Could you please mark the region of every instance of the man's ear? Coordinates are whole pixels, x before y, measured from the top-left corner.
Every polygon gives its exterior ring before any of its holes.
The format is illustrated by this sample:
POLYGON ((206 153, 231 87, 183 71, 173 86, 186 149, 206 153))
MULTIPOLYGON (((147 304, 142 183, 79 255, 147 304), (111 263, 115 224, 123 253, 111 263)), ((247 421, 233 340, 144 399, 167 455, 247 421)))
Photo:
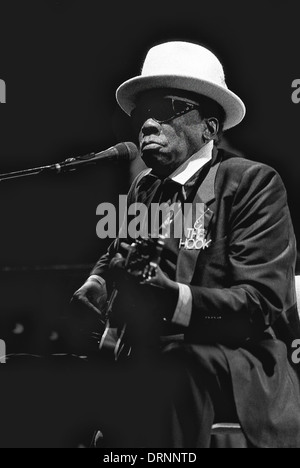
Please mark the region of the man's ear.
POLYGON ((216 138, 218 136, 219 128, 219 122, 217 118, 211 117, 213 118, 205 118, 204 120, 205 126, 205 128, 203 132, 203 136, 206 141, 209 141, 216 138))

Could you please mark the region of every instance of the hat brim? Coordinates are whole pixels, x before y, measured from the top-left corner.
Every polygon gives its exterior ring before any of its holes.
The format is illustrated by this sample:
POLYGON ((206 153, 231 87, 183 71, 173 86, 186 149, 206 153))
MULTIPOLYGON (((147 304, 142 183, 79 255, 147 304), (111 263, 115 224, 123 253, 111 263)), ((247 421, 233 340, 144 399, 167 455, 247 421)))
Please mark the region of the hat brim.
POLYGON ((152 76, 139 76, 131 79, 125 82, 117 89, 116 94, 117 102, 127 115, 131 115, 136 105, 138 97, 144 92, 153 89, 159 89, 163 88, 178 89, 188 91, 211 98, 223 107, 226 115, 224 125, 224 130, 227 130, 239 124, 244 118, 246 111, 243 101, 233 92, 225 88, 210 82, 192 77, 188 76, 160 75, 152 76))

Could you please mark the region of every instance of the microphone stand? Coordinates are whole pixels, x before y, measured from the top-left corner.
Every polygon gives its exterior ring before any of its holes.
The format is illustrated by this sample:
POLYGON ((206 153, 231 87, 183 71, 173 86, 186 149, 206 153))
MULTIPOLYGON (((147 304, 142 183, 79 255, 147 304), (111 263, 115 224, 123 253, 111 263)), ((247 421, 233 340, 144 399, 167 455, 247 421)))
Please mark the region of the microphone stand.
POLYGON ((59 163, 33 168, 12 172, 0 174, 0 182, 7 180, 15 179, 28 176, 39 175, 45 173, 54 173, 58 174, 64 172, 77 170, 77 165, 82 165, 83 160, 84 161, 92 160, 88 163, 93 163, 93 158, 97 155, 94 153, 90 153, 83 156, 80 156, 76 158, 69 158, 59 163))

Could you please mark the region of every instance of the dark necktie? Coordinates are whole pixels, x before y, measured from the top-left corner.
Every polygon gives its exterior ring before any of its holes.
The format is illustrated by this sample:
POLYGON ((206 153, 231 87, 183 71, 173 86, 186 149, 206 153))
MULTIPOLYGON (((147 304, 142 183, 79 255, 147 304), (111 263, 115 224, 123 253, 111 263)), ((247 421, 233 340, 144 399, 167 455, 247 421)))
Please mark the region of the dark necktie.
MULTIPOLYGON (((159 207, 160 211, 160 219, 158 219, 159 214, 152 212, 152 222, 154 226, 159 227, 159 235, 166 235, 167 232, 169 238, 171 235, 172 229, 170 229, 174 220, 174 213, 173 209, 168 208, 175 204, 178 204, 176 209, 177 213, 182 203, 184 203, 183 186, 180 184, 170 179, 166 179, 161 181, 156 191, 156 193, 151 203, 155 203, 157 208, 159 207)), ((151 233, 157 235, 157 228, 155 231, 151 233)))
POLYGON ((171 205, 174 203, 183 203, 184 201, 183 190, 183 186, 180 184, 176 182, 171 179, 165 179, 161 184, 159 189, 160 193, 160 203, 169 203, 167 204, 171 205))

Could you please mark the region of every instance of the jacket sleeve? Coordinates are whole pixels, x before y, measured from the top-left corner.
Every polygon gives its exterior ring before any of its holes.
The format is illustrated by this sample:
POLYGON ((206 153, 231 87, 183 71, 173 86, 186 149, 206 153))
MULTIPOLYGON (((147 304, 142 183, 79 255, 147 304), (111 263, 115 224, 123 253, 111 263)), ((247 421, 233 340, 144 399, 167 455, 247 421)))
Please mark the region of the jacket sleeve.
POLYGON ((193 301, 192 315, 187 334, 209 341, 238 344, 248 339, 257 337, 274 324, 278 317, 295 304, 294 283, 296 252, 296 244, 284 186, 278 174, 268 166, 257 164, 247 168, 244 172, 233 200, 228 225, 228 237, 229 287, 224 288, 212 287, 191 286, 193 301))

